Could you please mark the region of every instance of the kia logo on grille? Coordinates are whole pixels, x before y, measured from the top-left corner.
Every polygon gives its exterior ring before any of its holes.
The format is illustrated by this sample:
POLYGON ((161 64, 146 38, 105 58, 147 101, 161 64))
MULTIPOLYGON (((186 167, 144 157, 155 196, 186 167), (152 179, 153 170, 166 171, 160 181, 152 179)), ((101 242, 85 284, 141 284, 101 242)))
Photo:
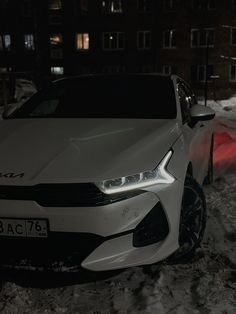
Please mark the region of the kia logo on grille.
POLYGON ((7 178, 9 179, 22 178, 24 177, 24 173, 18 173, 20 174, 12 173, 0 173, 0 178, 7 178))

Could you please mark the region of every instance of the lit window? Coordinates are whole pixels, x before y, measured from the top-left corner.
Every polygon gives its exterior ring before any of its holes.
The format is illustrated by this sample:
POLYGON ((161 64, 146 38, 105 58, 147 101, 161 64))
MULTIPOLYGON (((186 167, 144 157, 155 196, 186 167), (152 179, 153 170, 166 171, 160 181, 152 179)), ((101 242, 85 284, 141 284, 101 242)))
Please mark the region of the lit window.
POLYGON ((24 35, 24 41, 25 49, 28 50, 35 50, 34 36, 31 34, 28 34, 24 35))
POLYGON ((109 14, 112 13, 121 13, 123 12, 122 7, 122 0, 102 0, 102 7, 103 13, 109 14))
POLYGON ((62 44, 62 35, 60 34, 52 34, 50 37, 50 52, 51 58, 56 59, 61 59, 63 57, 62 44))
POLYGON ((87 33, 78 33, 76 36, 76 49, 79 50, 89 50, 89 34, 87 33))
POLYGON ((124 33, 122 32, 105 32, 107 33, 103 33, 103 49, 106 50, 123 50, 124 48, 124 33))
POLYGON ((64 68, 62 67, 51 67, 51 74, 56 75, 63 75, 64 73, 64 68))
POLYGON ((206 69, 206 65, 193 65, 191 68, 191 78, 193 82, 205 82, 207 77, 209 81, 209 79, 213 74, 213 65, 208 65, 207 72, 206 69))
POLYGON ((192 48, 197 47, 214 47, 214 29, 192 29, 191 32, 191 46, 192 48))
POLYGON ((9 51, 11 48, 11 36, 8 34, 4 34, 0 35, 0 50, 4 50, 9 51))
POLYGON ((137 0, 137 7, 138 11, 145 12, 149 12, 151 8, 151 1, 149 0, 137 0))
POLYGON ((149 31, 138 31, 137 34, 137 49, 143 50, 148 49, 150 49, 151 45, 151 32, 149 31))
POLYGON ((194 2, 192 2, 194 10, 195 9, 204 9, 211 10, 216 8, 216 4, 215 0, 191 0, 194 2))
POLYGON ((163 47, 166 48, 176 48, 176 30, 166 30, 168 31, 164 31, 163 36, 163 47))
POLYGON ((49 8, 52 10, 61 10, 62 8, 61 0, 50 0, 50 3, 49 8))
POLYGON ((231 43, 232 45, 236 45, 236 28, 231 28, 231 43))
POLYGON ((230 81, 236 82, 236 64, 231 64, 230 67, 230 81))
POLYGON ((177 74, 177 70, 176 66, 168 65, 163 65, 162 68, 162 73, 165 75, 177 74))
POLYGON ((62 35, 60 34, 52 34, 50 37, 50 41, 51 47, 57 47, 62 45, 62 35))

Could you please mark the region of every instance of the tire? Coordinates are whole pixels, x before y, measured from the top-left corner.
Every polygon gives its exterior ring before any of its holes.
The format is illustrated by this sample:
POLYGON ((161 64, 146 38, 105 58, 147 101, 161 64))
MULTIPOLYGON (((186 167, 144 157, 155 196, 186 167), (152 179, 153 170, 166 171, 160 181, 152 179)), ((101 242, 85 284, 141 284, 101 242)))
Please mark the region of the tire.
POLYGON ((207 214, 205 197, 201 187, 191 176, 187 175, 185 180, 184 189, 180 219, 179 234, 179 249, 171 256, 170 261, 174 262, 188 259, 193 257, 196 249, 199 247, 203 237, 206 225, 207 214))
POLYGON ((213 181, 213 157, 214 141, 214 137, 212 137, 211 145, 210 149, 210 153, 208 165, 208 169, 207 174, 204 180, 204 184, 207 185, 211 184, 213 181))

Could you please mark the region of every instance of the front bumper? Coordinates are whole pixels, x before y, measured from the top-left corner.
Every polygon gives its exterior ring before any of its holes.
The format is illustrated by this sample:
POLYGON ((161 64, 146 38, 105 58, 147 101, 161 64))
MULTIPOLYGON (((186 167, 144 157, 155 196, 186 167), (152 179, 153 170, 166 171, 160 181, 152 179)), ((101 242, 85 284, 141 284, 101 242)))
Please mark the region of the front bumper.
POLYGON ((48 240, 40 239, 1 239, 0 246, 6 249, 0 261, 1 265, 14 264, 13 259, 17 260, 16 267, 22 268, 31 266, 25 257, 37 256, 37 263, 33 265, 37 270, 46 263, 43 257, 47 256, 51 265, 57 270, 72 270, 79 266, 91 271, 102 271, 119 269, 137 265, 149 264, 157 262, 168 256, 178 248, 178 234, 183 185, 180 181, 176 180, 172 185, 164 186, 158 190, 155 186, 148 189, 143 193, 134 197, 103 206, 89 207, 44 207, 33 201, 17 200, 0 200, 0 217, 17 218, 38 218, 49 219, 50 233, 48 240), (161 204, 168 222, 169 232, 166 238, 153 244, 135 248, 133 240, 133 232, 157 204, 161 204), (65 262, 65 257, 67 262, 63 264, 59 262, 62 255, 65 262), (52 259, 50 253, 56 254, 57 259, 52 259))

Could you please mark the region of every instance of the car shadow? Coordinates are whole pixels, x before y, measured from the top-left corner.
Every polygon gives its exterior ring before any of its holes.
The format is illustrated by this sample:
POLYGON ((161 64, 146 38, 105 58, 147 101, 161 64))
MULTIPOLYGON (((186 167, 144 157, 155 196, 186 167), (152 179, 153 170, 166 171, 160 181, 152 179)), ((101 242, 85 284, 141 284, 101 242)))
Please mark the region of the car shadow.
POLYGON ((14 269, 6 269, 2 268, 4 269, 0 269, 0 282, 11 282, 26 288, 39 288, 44 289, 57 288, 79 284, 105 280, 109 278, 113 277, 119 274, 124 271, 124 269, 120 270, 96 272, 88 271, 80 269, 76 271, 70 272, 65 272, 41 271, 16 270, 14 269))

